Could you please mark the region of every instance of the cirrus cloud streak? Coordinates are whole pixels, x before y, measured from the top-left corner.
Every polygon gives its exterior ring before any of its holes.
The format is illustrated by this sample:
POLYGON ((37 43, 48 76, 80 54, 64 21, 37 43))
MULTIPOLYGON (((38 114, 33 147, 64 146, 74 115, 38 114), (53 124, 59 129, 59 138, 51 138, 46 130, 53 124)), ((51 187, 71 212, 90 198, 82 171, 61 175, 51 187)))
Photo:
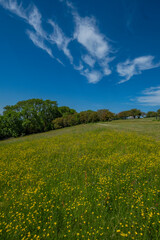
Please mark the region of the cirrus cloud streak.
POLYGON ((160 106, 160 86, 156 86, 158 87, 153 87, 146 89, 142 92, 142 96, 136 98, 136 101, 141 104, 147 106, 160 106))
POLYGON ((117 64, 117 71, 120 76, 124 78, 120 81, 119 80, 119 84, 123 83, 131 79, 134 75, 138 75, 142 73, 142 71, 151 69, 156 68, 160 66, 160 63, 154 63, 154 56, 148 55, 150 56, 143 56, 136 58, 132 60, 126 60, 125 62, 117 64))

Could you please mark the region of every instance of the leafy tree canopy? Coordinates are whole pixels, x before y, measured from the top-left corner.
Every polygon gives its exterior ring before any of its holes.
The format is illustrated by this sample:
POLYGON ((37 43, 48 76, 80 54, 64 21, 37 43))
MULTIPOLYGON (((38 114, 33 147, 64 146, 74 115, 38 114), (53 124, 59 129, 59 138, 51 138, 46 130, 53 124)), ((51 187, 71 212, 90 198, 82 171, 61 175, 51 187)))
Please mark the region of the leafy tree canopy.
POLYGON ((57 103, 56 101, 37 99, 29 99, 31 100, 21 101, 16 104, 12 106, 6 106, 4 109, 3 115, 6 120, 10 134, 10 136, 18 136, 24 134, 28 134, 40 132, 47 131, 52 129, 52 123, 53 119, 54 119, 61 116, 61 115, 58 109, 57 103))
POLYGON ((58 108, 60 113, 61 113, 62 116, 70 115, 76 113, 76 111, 75 110, 70 108, 66 106, 62 106, 58 108))

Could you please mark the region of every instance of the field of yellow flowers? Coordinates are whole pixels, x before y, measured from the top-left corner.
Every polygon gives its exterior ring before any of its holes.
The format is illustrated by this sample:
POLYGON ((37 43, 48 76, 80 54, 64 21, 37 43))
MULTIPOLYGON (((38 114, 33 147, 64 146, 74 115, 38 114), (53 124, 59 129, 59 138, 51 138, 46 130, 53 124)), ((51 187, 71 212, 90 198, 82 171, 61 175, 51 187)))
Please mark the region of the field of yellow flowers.
POLYGON ((59 134, 61 130, 57 130, 57 135, 49 136, 41 134, 37 137, 31 136, 8 141, 2 141, 0 144, 0 240, 6 240, 48 239, 55 240, 63 239, 72 240, 89 240, 102 239, 106 240, 115 239, 115 240, 122 239, 160 239, 160 142, 154 140, 153 138, 140 135, 136 133, 120 131, 93 125, 93 127, 81 126, 76 126, 76 131, 68 130, 63 134, 59 134))

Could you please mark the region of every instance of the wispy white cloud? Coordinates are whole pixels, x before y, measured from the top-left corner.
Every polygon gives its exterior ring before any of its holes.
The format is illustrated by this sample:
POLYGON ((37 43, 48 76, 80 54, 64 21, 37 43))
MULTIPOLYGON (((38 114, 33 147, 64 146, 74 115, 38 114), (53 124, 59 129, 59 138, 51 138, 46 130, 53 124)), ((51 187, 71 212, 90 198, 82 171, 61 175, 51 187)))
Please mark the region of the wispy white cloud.
POLYGON ((38 8, 34 4, 30 4, 25 10, 21 2, 19 5, 18 0, 0 0, 0 5, 7 10, 24 20, 31 28, 26 31, 27 35, 34 45, 40 48, 46 52, 49 56, 56 59, 60 64, 64 65, 60 59, 53 56, 52 45, 56 45, 67 57, 72 65, 74 69, 79 70, 80 74, 86 77, 89 83, 96 83, 101 80, 105 76, 109 76, 112 72, 109 63, 114 59, 110 57, 112 51, 108 39, 102 34, 97 26, 96 21, 93 17, 81 17, 75 9, 73 5, 70 1, 60 1, 62 2, 66 2, 67 6, 71 9, 75 26, 74 32, 72 37, 67 37, 59 26, 52 20, 47 20, 46 22, 53 27, 53 32, 49 33, 44 29, 43 25, 42 16, 38 8), (72 41, 76 41, 85 49, 80 53, 79 66, 75 65, 73 56, 69 48, 69 45, 72 44, 72 41))
POLYGON ((103 73, 106 77, 107 76, 111 74, 112 73, 111 69, 109 65, 109 63, 115 59, 115 57, 108 57, 104 58, 101 62, 100 60, 99 65, 102 67, 103 73))
POLYGON ((96 23, 94 18, 90 18, 88 17, 82 18, 78 15, 76 14, 74 19, 75 19, 76 26, 74 36, 80 44, 84 46, 92 56, 98 59, 102 59, 106 57, 109 53, 110 52, 110 48, 108 43, 103 35, 101 34, 96 26, 96 23))
POLYGON ((82 71, 84 68, 83 64, 80 62, 80 64, 78 66, 74 64, 73 65, 74 69, 78 71, 82 71))
POLYGON ((31 5, 26 9, 23 8, 22 3, 20 4, 18 4, 17 0, 0 0, 0 5, 1 5, 7 10, 21 18, 31 26, 33 30, 27 30, 26 32, 29 37, 36 46, 42 49, 48 53, 52 58, 53 56, 51 48, 49 48, 45 42, 46 39, 47 41, 47 33, 43 30, 42 25, 42 17, 38 9, 35 5, 31 5))
POLYGON ((74 40, 75 40, 83 47, 86 52, 86 54, 82 54, 81 57, 83 63, 81 63, 81 68, 74 68, 81 72, 80 73, 80 74, 86 77, 90 83, 95 83, 99 81, 105 76, 110 75, 112 72, 109 66, 109 62, 110 62, 114 59, 109 56, 111 54, 112 50, 108 40, 100 31, 96 23, 96 22, 95 18, 91 17, 81 17, 71 2, 67 0, 68 1, 65 1, 67 5, 71 10, 73 17, 75 25, 75 28, 73 36, 74 40), (82 67, 83 64, 83 69, 82 67))
POLYGON ((94 83, 94 84, 100 81, 102 77, 102 73, 100 71, 94 70, 89 71, 87 68, 85 71, 81 71, 81 75, 85 76, 88 80, 89 83, 94 83))
POLYGON ((146 89, 142 92, 142 96, 136 98, 136 101, 141 104, 143 105, 152 106, 160 106, 160 86, 156 87, 153 87, 146 89))
MULTIPOLYGON (((43 24, 42 16, 38 8, 33 4, 29 5, 25 10, 21 2, 19 5, 18 0, 0 0, 0 5, 4 8, 17 16, 25 21, 30 27, 26 32, 31 41, 38 47, 45 51, 49 56, 57 60, 60 64, 64 65, 61 60, 53 55, 52 50, 52 45, 56 45, 58 49, 62 51, 69 60, 73 67, 75 69, 80 72, 80 74, 86 77, 89 83, 96 83, 100 81, 104 76, 108 76, 113 72, 110 66, 110 62, 116 58, 110 55, 113 53, 112 48, 108 39, 105 35, 101 33, 97 25, 96 21, 94 17, 81 17, 71 2, 67 0, 58 0, 61 2, 65 2, 71 10, 73 17, 75 28, 72 37, 67 37, 59 26, 52 20, 47 20, 46 23, 53 27, 53 33, 50 33, 44 29, 43 24), (80 51, 79 66, 75 65, 74 55, 71 54, 70 45, 75 40, 79 45, 80 51)), ((135 75, 141 74, 142 71, 158 67, 160 66, 160 63, 154 63, 154 56, 149 55, 136 58, 132 60, 127 60, 117 65, 117 71, 119 75, 122 79, 119 83, 125 82, 135 75)))
POLYGON ((109 67, 104 67, 103 69, 103 73, 105 76, 109 76, 112 72, 109 67))
POLYGON ((66 37, 60 28, 54 21, 50 20, 49 19, 49 23, 53 28, 53 33, 49 35, 48 40, 53 44, 57 44, 58 48, 62 50, 67 57, 68 57, 71 63, 73 63, 73 58, 68 47, 69 43, 71 42, 71 38, 66 37))
POLYGON ((95 59, 90 56, 91 55, 85 54, 87 55, 82 56, 82 60, 91 67, 94 67, 95 61, 96 63, 95 59))
POLYGON ((18 4, 17 0, 0 0, 0 5, 6 9, 7 10, 11 12, 24 20, 35 30, 36 34, 38 34, 42 36, 42 37, 46 39, 47 37, 47 33, 43 30, 42 25, 42 17, 38 9, 35 5, 31 5, 26 9, 23 8, 22 3, 20 4, 18 4))
POLYGON ((45 39, 47 39, 47 34, 44 30, 42 26, 42 18, 41 14, 38 9, 35 5, 34 5, 30 7, 30 10, 27 15, 27 20, 28 24, 30 24, 33 28, 35 30, 36 34, 39 34, 41 36, 45 39))
POLYGON ((105 75, 110 75, 112 71, 109 66, 109 62, 112 60, 109 56, 111 48, 106 38, 99 30, 96 24, 96 20, 92 17, 86 17, 82 18, 75 9, 73 5, 70 1, 66 1, 60 0, 60 2, 66 2, 67 6, 71 9, 75 25, 75 29, 72 37, 67 37, 59 26, 52 20, 45 21, 54 28, 52 33, 48 33, 43 27, 42 15, 37 7, 33 4, 31 4, 25 9, 22 4, 18 4, 18 0, 0 0, 0 5, 7 10, 24 20, 31 28, 26 31, 29 38, 35 45, 43 50, 51 57, 56 59, 59 63, 63 64, 59 59, 53 56, 52 49, 52 45, 56 45, 67 57, 72 65, 74 69, 79 70, 80 74, 86 77, 89 83, 95 83, 101 80, 105 75), (75 65, 73 57, 69 48, 69 44, 73 41, 77 41, 80 45, 84 47, 84 50, 80 57, 79 62, 79 66, 75 65), (96 69, 99 64, 98 70, 96 69), (83 52, 86 51, 86 53, 83 52))
POLYGON ((16 15, 22 19, 28 24, 32 27, 32 30, 27 30, 26 32, 28 36, 35 45, 36 46, 47 52, 51 57, 56 59, 57 61, 63 65, 64 65, 61 60, 55 57, 53 57, 53 52, 52 54, 51 45, 49 48, 49 45, 56 44, 59 49, 63 51, 66 56, 68 57, 71 62, 73 62, 73 59, 70 52, 68 48, 68 45, 70 41, 70 39, 66 37, 65 36, 62 31, 57 24, 56 24, 51 20, 47 21, 53 27, 54 31, 52 34, 48 34, 43 28, 42 23, 42 16, 38 9, 35 5, 31 5, 26 9, 23 8, 22 4, 18 4, 17 0, 0 0, 0 5, 7 10, 16 15))
POLYGON ((147 70, 158 67, 160 66, 160 63, 154 63, 154 58, 156 57, 148 55, 150 56, 143 56, 136 58, 132 60, 127 60, 123 63, 119 63, 117 66, 117 71, 122 78, 123 76, 123 79, 118 83, 123 83, 129 80, 131 80, 129 79, 135 75, 138 75, 142 73, 142 71, 147 70))
MULTIPOLYGON (((26 32, 28 36, 36 46, 40 48, 45 51, 53 58, 53 54, 50 45, 56 44, 59 49, 63 51, 65 55, 69 58, 70 62, 73 63, 73 58, 68 47, 69 42, 70 44, 71 39, 65 36, 65 35, 61 29, 54 21, 50 20, 48 20, 48 24, 50 24, 53 28, 53 33, 51 34, 47 33, 43 28, 42 23, 42 16, 38 9, 35 5, 31 5, 26 9, 23 8, 22 4, 18 4, 17 0, 0 0, 0 5, 1 5, 7 10, 21 18, 28 24, 32 27, 32 30, 27 30, 26 32)), ((63 65, 64 65, 61 60, 55 57, 56 60, 63 65)))
POLYGON ((18 4, 16 0, 0 0, 0 5, 4 8, 10 11, 20 17, 24 19, 28 19, 27 18, 26 14, 22 6, 22 4, 18 4))
POLYGON ((34 44, 38 47, 44 50, 45 51, 53 58, 53 55, 51 49, 46 46, 44 42, 44 40, 41 36, 34 32, 29 30, 27 30, 27 34, 34 44))

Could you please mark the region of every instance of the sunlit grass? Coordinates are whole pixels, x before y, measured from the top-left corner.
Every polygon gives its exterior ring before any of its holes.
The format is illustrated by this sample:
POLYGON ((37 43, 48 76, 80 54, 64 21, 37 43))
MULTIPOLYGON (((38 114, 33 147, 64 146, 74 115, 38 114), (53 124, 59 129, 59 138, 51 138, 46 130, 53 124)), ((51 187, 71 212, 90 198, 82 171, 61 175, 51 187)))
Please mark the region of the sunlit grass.
POLYGON ((160 239, 160 208, 159 204, 160 200, 160 143, 149 137, 138 135, 134 133, 117 131, 97 125, 90 125, 86 126, 80 126, 65 130, 59 130, 52 133, 36 135, 3 142, 0 147, 0 239, 8 240, 27 239, 102 239, 160 239))

